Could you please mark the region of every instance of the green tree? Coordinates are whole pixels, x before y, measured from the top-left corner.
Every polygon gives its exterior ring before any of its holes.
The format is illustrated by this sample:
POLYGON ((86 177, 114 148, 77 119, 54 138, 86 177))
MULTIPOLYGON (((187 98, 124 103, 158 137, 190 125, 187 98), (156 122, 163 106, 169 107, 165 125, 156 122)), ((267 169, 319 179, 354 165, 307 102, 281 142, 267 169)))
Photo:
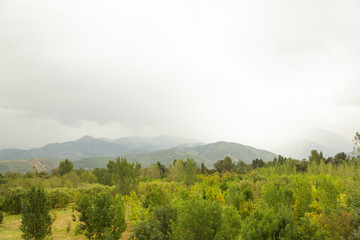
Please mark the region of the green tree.
POLYGON ((188 158, 185 164, 184 173, 185 171, 185 176, 184 183, 187 185, 191 185, 196 182, 197 167, 195 162, 192 158, 188 158))
POLYGON ((232 240, 239 239, 239 236, 241 228, 241 218, 234 207, 232 206, 227 206, 223 209, 222 214, 222 223, 221 227, 219 231, 216 235, 214 240, 232 240))
POLYGON ((168 204, 164 205, 158 207, 153 210, 153 214, 148 218, 143 219, 133 227, 133 233, 130 239, 147 240, 166 240, 171 239, 172 230, 171 226, 176 220, 176 209, 172 205, 168 204))
POLYGON ((117 188, 119 192, 123 195, 129 194, 132 190, 134 190, 138 187, 139 183, 140 169, 140 164, 136 163, 128 163, 126 159, 127 158, 117 158, 115 162, 112 164, 111 168, 113 181, 117 188))
POLYGON ((64 161, 60 162, 58 169, 59 169, 59 173, 61 176, 72 171, 73 167, 73 163, 70 160, 66 159, 64 161))
POLYGON ((251 168, 253 169, 260 168, 264 167, 265 163, 262 159, 255 158, 257 159, 253 160, 252 159, 251 168))
POLYGON ((257 209, 246 221, 242 229, 242 239, 247 240, 260 239, 258 240, 279 239, 299 239, 299 230, 291 214, 288 210, 284 209, 280 211, 275 212, 273 208, 266 208, 268 209, 261 210, 257 209))
POLYGON ((50 214, 50 203, 45 192, 43 188, 37 188, 33 186, 29 191, 27 191, 24 198, 22 214, 22 220, 20 228, 23 233, 22 236, 25 239, 36 239, 34 240, 42 239, 51 234, 51 227, 53 221, 50 214))
POLYGON ((309 161, 312 162, 316 162, 316 164, 320 164, 320 161, 325 159, 323 159, 323 154, 321 151, 320 153, 316 150, 312 150, 310 155, 309 157, 309 161))
POLYGON ((358 132, 356 132, 356 133, 353 140, 354 144, 354 153, 358 153, 359 155, 360 151, 360 133, 358 132))
POLYGON ((176 182, 180 182, 184 181, 185 175, 184 162, 180 159, 176 160, 174 160, 173 164, 169 167, 169 171, 168 175, 169 179, 176 182))
POLYGON ((20 187, 15 187, 17 188, 11 188, 7 189, 7 192, 3 204, 2 202, 2 206, 3 210, 9 214, 20 214, 22 209, 21 201, 24 196, 25 191, 24 188, 20 187))
POLYGON ((112 177, 110 172, 109 169, 105 168, 94 168, 92 172, 97 178, 99 183, 103 185, 106 185, 111 186, 112 184, 112 177))
POLYGON ((216 201, 211 201, 197 198, 193 198, 188 201, 181 204, 178 209, 178 216, 176 224, 173 225, 173 234, 175 239, 198 240, 213 239, 217 233, 221 228, 222 219, 222 215, 220 203, 216 201))
POLYGON ((76 230, 77 233, 82 233, 89 239, 119 239, 126 228, 125 215, 125 210, 124 203, 120 195, 118 195, 113 199, 109 193, 105 192, 98 193, 91 201, 87 193, 80 196, 76 203, 77 205, 75 209, 77 211, 81 214, 79 218, 80 222, 76 230))
POLYGON ((218 161, 214 163, 214 166, 218 172, 222 173, 223 172, 229 172, 233 170, 235 165, 232 161, 231 157, 227 156, 222 160, 218 160, 218 161))

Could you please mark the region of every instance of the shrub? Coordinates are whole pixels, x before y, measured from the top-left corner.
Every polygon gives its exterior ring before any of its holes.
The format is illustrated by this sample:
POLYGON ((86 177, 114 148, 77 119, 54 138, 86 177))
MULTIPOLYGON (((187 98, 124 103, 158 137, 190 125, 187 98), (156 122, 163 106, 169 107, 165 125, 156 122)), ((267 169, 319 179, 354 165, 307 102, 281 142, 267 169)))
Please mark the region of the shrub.
POLYGON ((193 198, 188 201, 183 203, 179 205, 178 212, 177 223, 173 225, 173 234, 176 239, 198 240, 207 239, 214 239, 216 233, 220 230, 222 221, 221 210, 221 206, 219 202, 215 201, 204 200, 204 199, 193 198))
POLYGON ((91 201, 88 195, 84 194, 80 196, 76 203, 77 205, 75 209, 77 211, 81 214, 79 218, 80 222, 76 230, 77 233, 84 233, 85 236, 90 239, 119 239, 122 232, 126 230, 125 213, 124 200, 118 195, 113 199, 110 194, 106 192, 102 192, 95 195, 91 201))
POLYGON ((40 188, 32 187, 24 196, 23 208, 22 213, 22 222, 20 228, 23 233, 22 236, 25 239, 43 239, 47 236, 51 234, 51 228, 53 220, 50 214, 50 204, 47 197, 46 192, 40 188))
POLYGON ((5 199, 2 205, 3 210, 9 214, 20 214, 22 209, 22 207, 21 202, 25 192, 24 188, 20 187, 15 187, 17 188, 9 188, 5 197, 5 199))
POLYGON ((62 208, 64 207, 70 202, 71 196, 68 189, 68 192, 67 189, 61 189, 57 188, 59 189, 53 189, 48 192, 48 194, 52 209, 53 208, 62 208))

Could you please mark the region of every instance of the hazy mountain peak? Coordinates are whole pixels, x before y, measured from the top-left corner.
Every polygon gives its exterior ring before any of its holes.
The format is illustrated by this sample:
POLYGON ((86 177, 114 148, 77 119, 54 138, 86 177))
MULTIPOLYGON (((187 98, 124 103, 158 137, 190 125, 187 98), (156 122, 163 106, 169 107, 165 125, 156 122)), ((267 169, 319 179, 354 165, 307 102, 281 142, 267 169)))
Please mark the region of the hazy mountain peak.
POLYGON ((84 136, 77 140, 78 141, 84 141, 96 139, 96 138, 93 137, 89 135, 84 135, 84 136))

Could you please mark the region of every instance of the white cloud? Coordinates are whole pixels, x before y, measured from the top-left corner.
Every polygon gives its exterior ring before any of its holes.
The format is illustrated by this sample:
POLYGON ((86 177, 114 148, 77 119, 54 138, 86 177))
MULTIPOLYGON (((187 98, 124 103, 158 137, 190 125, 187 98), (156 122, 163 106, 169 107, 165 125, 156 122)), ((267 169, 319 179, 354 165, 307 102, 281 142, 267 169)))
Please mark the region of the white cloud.
POLYGON ((356 1, 230 1, 183 1, 179 2, 159 1, 0 1, 0 85, 0 131, 4 139, 0 143, 0 148, 8 147, 35 146, 51 141, 67 140, 85 134, 108 137, 119 137, 127 135, 142 135, 169 134, 197 138, 204 141, 228 140, 267 147, 282 139, 286 139, 304 129, 316 126, 325 127, 350 139, 358 128, 360 100, 356 90, 360 87, 358 67, 360 63, 360 3, 356 1), (15 111, 15 115, 8 112, 15 111))

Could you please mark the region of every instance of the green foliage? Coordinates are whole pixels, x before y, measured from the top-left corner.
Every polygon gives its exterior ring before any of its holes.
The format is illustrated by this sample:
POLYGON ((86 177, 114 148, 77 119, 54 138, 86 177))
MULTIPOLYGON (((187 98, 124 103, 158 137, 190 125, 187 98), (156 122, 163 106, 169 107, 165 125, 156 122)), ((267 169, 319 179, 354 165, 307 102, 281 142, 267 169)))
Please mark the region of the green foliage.
POLYGON ((88 195, 84 194, 77 201, 75 210, 80 213, 80 218, 79 216, 80 224, 78 225, 77 232, 82 233, 89 239, 120 239, 122 232, 126 230, 125 215, 125 210, 124 203, 120 195, 118 195, 113 199, 110 194, 105 192, 97 194, 91 201, 88 195))
POLYGON ((4 218, 4 215, 2 211, 0 211, 0 224, 1 224, 4 218))
POLYGON ((188 158, 185 164, 184 173, 184 183, 189 186, 190 185, 191 185, 196 182, 197 167, 195 162, 192 158, 188 158))
POLYGON ((159 179, 163 178, 163 173, 158 164, 153 164, 148 167, 144 169, 143 170, 143 175, 148 177, 153 180, 155 179, 159 179))
POLYGON ((92 171, 95 176, 96 176, 99 183, 103 185, 106 185, 111 186, 112 184, 112 177, 110 171, 106 168, 96 168, 92 171))
POLYGON ((160 185, 156 183, 151 183, 153 184, 150 184, 144 197, 143 204, 143 205, 145 208, 149 208, 150 210, 155 207, 163 205, 168 204, 170 200, 166 192, 160 185))
POLYGON ((15 187, 17 188, 11 188, 7 189, 7 192, 3 203, 2 204, 2 209, 9 214, 20 214, 22 209, 22 199, 24 196, 25 192, 24 188, 20 187, 15 187))
POLYGON ((222 214, 222 224, 220 230, 216 233, 215 240, 234 240, 239 238, 239 236, 241 229, 241 218, 234 207, 230 206, 227 206, 223 209, 222 214))
POLYGON ((292 189, 290 188, 289 187, 291 183, 289 179, 282 177, 284 178, 277 179, 265 185, 263 189, 261 201, 262 204, 265 205, 264 208, 269 208, 273 207, 275 209, 279 209, 284 206, 289 208, 294 204, 295 200, 294 194, 292 189))
POLYGON ((235 165, 234 164, 232 161, 231 157, 227 156, 223 159, 225 160, 218 160, 218 161, 214 163, 214 166, 218 172, 222 173, 225 172, 229 172, 233 170, 235 165))
POLYGON ((51 229, 53 221, 50 214, 50 204, 47 197, 46 192, 41 188, 31 187, 30 191, 27 191, 24 197, 22 215, 22 220, 20 228, 23 233, 22 237, 25 239, 43 239, 47 236, 51 234, 51 229))
POLYGON ((311 154, 309 157, 309 161, 311 162, 315 162, 316 164, 320 164, 320 161, 323 160, 324 160, 323 155, 323 154, 321 151, 320 154, 317 150, 313 150, 312 149, 311 154))
POLYGON ((59 173, 61 176, 72 171, 73 167, 73 163, 70 160, 66 159, 65 160, 60 162, 59 167, 58 166, 59 173))
POLYGON ((293 218, 287 209, 283 209, 276 211, 272 208, 268 208, 262 211, 257 210, 248 218, 243 227, 241 237, 242 235, 242 239, 248 240, 257 239, 261 240, 274 239, 298 239, 299 233, 298 227, 297 227, 293 218))
POLYGON ((353 137, 354 147, 354 152, 355 154, 359 154, 360 152, 360 132, 356 132, 354 138, 353 137))
POLYGON ((69 190, 68 189, 64 189, 58 188, 57 189, 53 189, 48 191, 48 195, 51 205, 52 208, 62 208, 66 206, 70 201, 71 199, 71 195, 69 190))
POLYGON ((176 160, 175 159, 173 163, 169 168, 169 172, 168 177, 171 181, 180 182, 184 181, 185 172, 184 167, 184 162, 180 159, 176 160))
POLYGON ((111 169, 113 182, 114 182, 118 190, 122 195, 129 194, 132 190, 136 190, 139 184, 140 166, 140 164, 136 163, 128 163, 126 159, 127 158, 117 158, 116 161, 111 163, 111 169))
POLYGON ((89 184, 96 183, 97 183, 98 179, 92 172, 88 171, 83 171, 85 172, 81 172, 80 175, 81 182, 86 183, 91 183, 89 184))
POLYGON ((257 159, 252 160, 251 167, 253 169, 260 168, 264 167, 265 163, 262 159, 255 158, 257 159))
POLYGON ((185 163, 180 159, 174 161, 172 165, 169 168, 168 178, 173 181, 178 182, 183 182, 187 185, 191 185, 192 184, 196 181, 197 167, 195 162, 192 158, 188 158, 185 163))
POLYGON ((153 210, 153 214, 147 219, 143 219, 134 226, 133 230, 132 239, 141 239, 148 240, 146 239, 163 240, 170 239, 172 234, 172 228, 171 230, 172 225, 176 220, 176 214, 177 214, 176 210, 172 205, 168 204, 169 205, 163 205, 158 207, 153 210))
POLYGON ((176 224, 173 225, 173 233, 174 239, 198 240, 209 239, 213 239, 217 233, 221 228, 222 218, 221 207, 219 202, 213 201, 204 200, 204 199, 193 198, 188 201, 181 203, 178 208, 178 216, 176 224))

